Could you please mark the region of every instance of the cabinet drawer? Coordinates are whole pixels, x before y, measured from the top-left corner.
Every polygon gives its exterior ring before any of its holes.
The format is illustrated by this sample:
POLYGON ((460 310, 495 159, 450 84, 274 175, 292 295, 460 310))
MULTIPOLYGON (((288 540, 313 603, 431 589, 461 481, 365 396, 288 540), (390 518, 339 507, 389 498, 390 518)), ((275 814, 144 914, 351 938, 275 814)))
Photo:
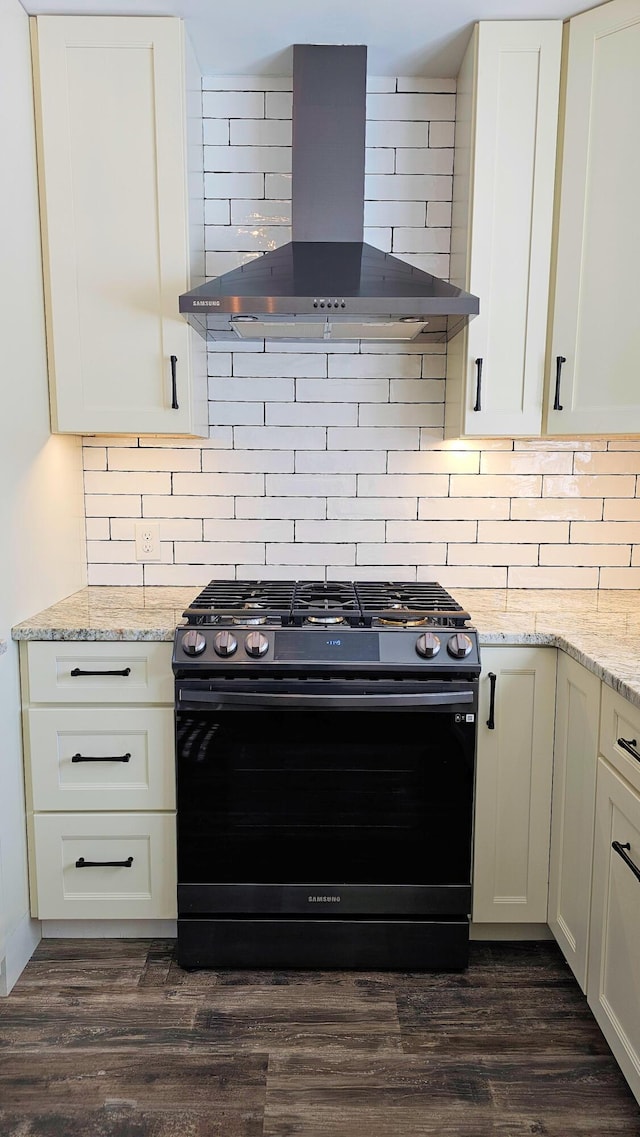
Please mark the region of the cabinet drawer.
POLYGON ((636 1098, 640 1102, 640 1016, 638 1012, 638 995, 640 991, 640 884, 636 871, 640 868, 640 796, 600 757, 598 764, 592 910, 590 932, 590 955, 587 994, 589 1004, 636 1098))
POLYGON ((171 668, 171 644, 151 642, 114 642, 40 641, 27 643, 27 668, 30 702, 109 703, 173 703, 173 680, 171 668))
POLYGON ((32 808, 37 811, 105 810, 138 811, 175 809, 174 721, 172 709, 163 707, 32 707, 26 714, 26 731, 32 808))
POLYGON ((600 752, 622 776, 627 779, 640 793, 640 709, 631 703, 605 684, 602 684, 602 703, 600 737, 600 752))
POLYGON ((77 813, 73 814, 32 814, 34 862, 32 866, 32 914, 42 919, 77 918, 81 919, 176 918, 176 851, 174 814, 77 813))

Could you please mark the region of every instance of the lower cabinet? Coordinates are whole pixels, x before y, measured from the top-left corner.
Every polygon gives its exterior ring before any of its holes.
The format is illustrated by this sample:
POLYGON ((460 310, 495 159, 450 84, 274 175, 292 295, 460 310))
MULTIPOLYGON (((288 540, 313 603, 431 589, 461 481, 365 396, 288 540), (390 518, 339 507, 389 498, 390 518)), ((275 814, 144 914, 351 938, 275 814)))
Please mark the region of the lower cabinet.
POLYGON ((145 642, 59 642, 25 642, 21 647, 31 915, 44 920, 75 919, 173 919, 176 913, 175 767, 170 644, 145 642))
POLYGON ((635 772, 634 785, 626 781, 601 756, 598 760, 593 885, 587 994, 589 1005, 635 1096, 640 1102, 640 762, 635 772))
POLYGON ((551 830, 548 923, 582 990, 586 992, 589 924, 591 897, 593 840, 600 698, 601 683, 598 677, 561 651, 558 661, 551 830))
POLYGON ((477 758, 472 918, 474 922, 547 923, 547 909, 556 663, 556 649, 532 646, 485 646, 482 650, 483 669, 480 688, 477 758))

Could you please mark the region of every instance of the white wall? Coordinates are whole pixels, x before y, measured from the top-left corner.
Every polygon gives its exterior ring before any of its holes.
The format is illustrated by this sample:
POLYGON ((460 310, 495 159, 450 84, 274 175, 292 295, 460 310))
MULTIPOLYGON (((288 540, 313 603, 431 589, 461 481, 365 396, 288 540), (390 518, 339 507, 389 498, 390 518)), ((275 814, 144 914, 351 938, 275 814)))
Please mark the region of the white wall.
POLYGON ((84 585, 85 561, 80 440, 50 435, 48 403, 28 17, 18 0, 0 0, 0 250, 0 514, 0 638, 8 641, 8 651, 0 659, 0 994, 11 988, 39 935, 39 926, 28 918, 28 902, 17 644, 10 642, 10 626, 84 585))

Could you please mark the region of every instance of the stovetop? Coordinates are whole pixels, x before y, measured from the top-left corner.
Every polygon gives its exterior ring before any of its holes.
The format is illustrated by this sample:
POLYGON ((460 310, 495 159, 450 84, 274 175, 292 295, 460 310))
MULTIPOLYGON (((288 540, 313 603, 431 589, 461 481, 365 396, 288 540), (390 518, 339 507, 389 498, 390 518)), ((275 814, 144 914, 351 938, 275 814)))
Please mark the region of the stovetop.
POLYGON ((195 599, 184 613, 188 626, 244 627, 302 627, 397 628, 425 627, 465 628, 471 616, 436 582, 418 583, 259 581, 216 581, 211 582, 195 599))

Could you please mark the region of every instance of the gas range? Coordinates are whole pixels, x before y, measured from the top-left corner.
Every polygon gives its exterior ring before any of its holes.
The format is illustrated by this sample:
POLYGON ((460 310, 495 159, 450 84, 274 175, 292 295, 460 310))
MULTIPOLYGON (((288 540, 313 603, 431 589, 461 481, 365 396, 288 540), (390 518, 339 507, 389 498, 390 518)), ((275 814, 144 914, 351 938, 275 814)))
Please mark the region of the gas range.
POLYGON ((438 583, 212 581, 183 613, 187 623, 176 630, 173 664, 176 675, 183 677, 217 674, 223 666, 227 672, 261 664, 270 671, 329 671, 333 668, 414 672, 429 668, 429 673, 478 675, 480 667, 477 633, 469 624, 470 616, 438 583))

